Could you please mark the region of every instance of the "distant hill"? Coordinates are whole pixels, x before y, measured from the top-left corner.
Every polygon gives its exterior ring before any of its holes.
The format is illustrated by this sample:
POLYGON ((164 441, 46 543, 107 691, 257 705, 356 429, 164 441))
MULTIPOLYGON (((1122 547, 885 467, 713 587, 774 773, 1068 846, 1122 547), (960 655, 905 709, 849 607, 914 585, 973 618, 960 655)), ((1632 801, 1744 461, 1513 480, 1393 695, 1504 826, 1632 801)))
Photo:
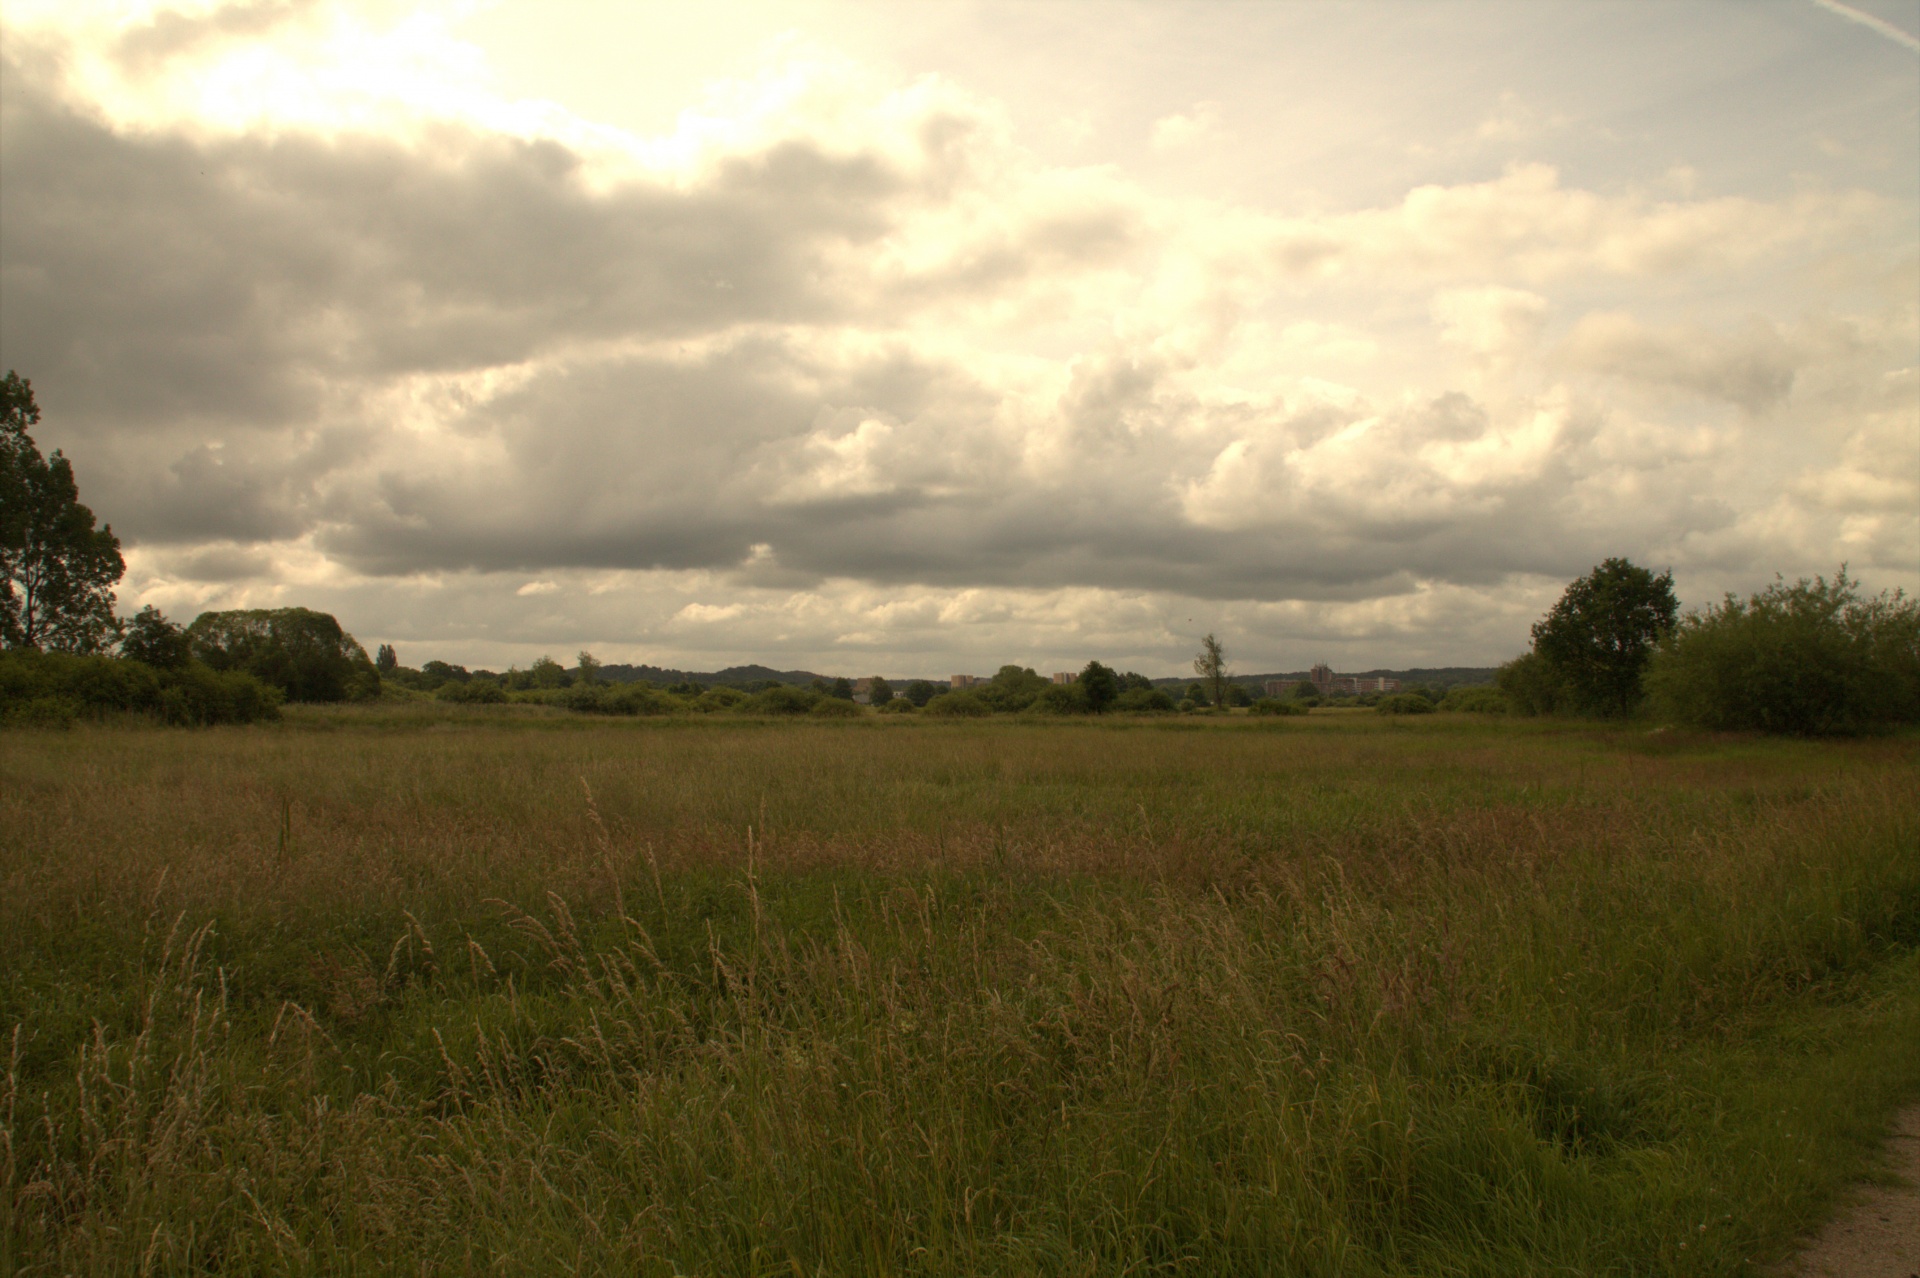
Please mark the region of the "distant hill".
POLYGON ((804 686, 819 678, 832 682, 832 676, 822 676, 810 671, 794 670, 782 671, 756 664, 731 667, 715 672, 684 671, 647 665, 607 664, 600 667, 599 676, 605 681, 617 683, 645 681, 663 685, 672 685, 691 681, 707 685, 739 685, 767 681, 804 686))

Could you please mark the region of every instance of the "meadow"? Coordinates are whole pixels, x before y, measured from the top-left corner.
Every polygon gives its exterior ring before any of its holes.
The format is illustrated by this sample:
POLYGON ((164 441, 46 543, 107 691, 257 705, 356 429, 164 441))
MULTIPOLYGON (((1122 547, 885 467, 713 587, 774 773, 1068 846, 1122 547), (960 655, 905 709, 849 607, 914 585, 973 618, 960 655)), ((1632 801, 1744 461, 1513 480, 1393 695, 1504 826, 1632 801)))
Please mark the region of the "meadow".
POLYGON ((0 1267, 19 1273, 1207 1274, 1731 1274, 1764 1272, 1869 1168, 1888 1117, 1920 1088, 1920 737, 1815 743, 1459 715, 1075 721, 588 719, 536 707, 292 707, 282 724, 189 731, 127 725, 0 733, 0 1151, 5 1185, 0 1267))

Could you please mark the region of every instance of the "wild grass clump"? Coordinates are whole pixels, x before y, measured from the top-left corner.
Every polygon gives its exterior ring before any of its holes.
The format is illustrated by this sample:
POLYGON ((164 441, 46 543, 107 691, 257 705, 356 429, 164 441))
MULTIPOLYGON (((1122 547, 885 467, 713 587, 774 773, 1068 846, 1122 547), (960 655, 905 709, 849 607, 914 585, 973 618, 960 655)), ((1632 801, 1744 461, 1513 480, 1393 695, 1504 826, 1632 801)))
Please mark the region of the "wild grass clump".
POLYGON ((619 722, 428 706, 413 720, 303 711, 283 730, 0 734, 0 1015, 12 1036, 3 1117, 6 1260, 17 1270, 765 1273, 1728 1273, 1780 1248, 1822 1205, 1891 1105, 1920 1084, 1920 825, 1910 742, 1751 744, 1447 717, 1154 724, 676 719, 619 722))

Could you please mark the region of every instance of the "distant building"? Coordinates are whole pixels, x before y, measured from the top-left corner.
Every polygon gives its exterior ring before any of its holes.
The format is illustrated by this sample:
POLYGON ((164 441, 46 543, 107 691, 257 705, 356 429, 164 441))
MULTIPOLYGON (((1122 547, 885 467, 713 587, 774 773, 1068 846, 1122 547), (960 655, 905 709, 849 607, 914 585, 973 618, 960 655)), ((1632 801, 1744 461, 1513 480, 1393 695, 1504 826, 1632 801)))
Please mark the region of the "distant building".
POLYGON ((1077 674, 1073 672, 1056 672, 1051 675, 1051 682, 1057 685, 1069 685, 1077 681, 1077 674))
POLYGON ((1339 696, 1360 695, 1366 693, 1388 693, 1400 691, 1399 680, 1381 676, 1347 676, 1337 675, 1326 664, 1317 664, 1309 671, 1309 680, 1321 696, 1339 696))
POLYGON ((990 681, 986 678, 962 674, 951 675, 951 689, 960 690, 971 688, 990 681))
POLYGON ((1263 686, 1265 695, 1272 698, 1281 698, 1289 695, 1294 685, 1284 680, 1266 680, 1263 686))
POLYGON ((852 694, 854 702, 861 705, 871 705, 874 678, 861 678, 854 681, 852 694))

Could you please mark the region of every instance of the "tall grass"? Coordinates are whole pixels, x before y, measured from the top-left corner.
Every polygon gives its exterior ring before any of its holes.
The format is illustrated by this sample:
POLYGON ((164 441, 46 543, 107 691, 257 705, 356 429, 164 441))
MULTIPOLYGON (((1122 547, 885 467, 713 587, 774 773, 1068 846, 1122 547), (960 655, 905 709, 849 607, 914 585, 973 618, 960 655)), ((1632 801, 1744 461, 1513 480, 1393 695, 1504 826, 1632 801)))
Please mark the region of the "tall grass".
POLYGON ((1920 1086, 1920 819, 1913 741, 1750 743, 1580 727, 1334 718, 1201 725, 594 723, 434 706, 297 713, 282 727, 182 733, 105 729, 0 735, 0 1027, 13 1035, 0 1115, 7 1263, 24 1272, 1248 1273, 1734 1273, 1776 1255, 1821 1210, 1895 1103, 1920 1086))

